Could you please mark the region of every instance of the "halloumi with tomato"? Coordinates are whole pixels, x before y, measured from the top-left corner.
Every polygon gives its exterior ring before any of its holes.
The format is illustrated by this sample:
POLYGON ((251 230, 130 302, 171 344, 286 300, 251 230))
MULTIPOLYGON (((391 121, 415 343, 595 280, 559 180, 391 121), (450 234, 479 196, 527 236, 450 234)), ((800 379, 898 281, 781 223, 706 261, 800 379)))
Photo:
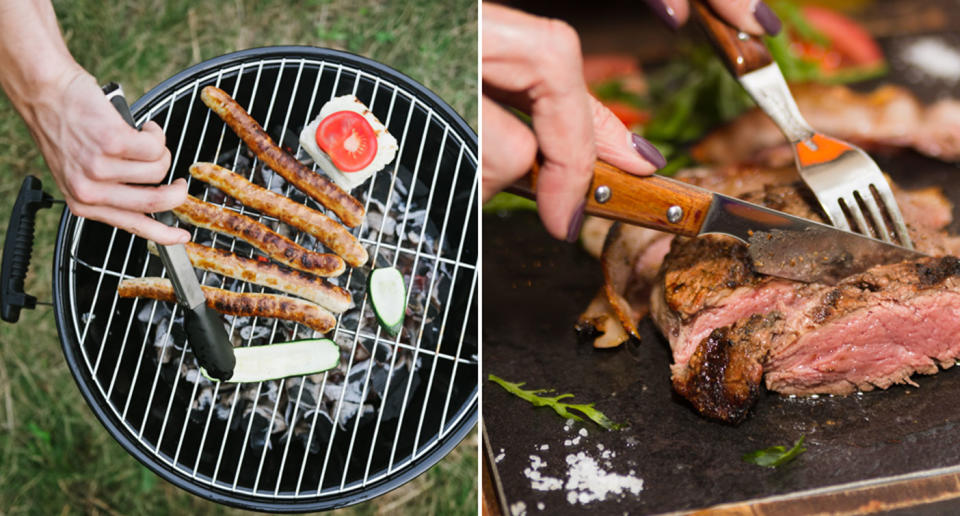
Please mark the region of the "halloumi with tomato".
POLYGON ((398 148, 397 141, 367 107, 352 94, 333 98, 322 107, 318 117, 305 126, 300 135, 301 146, 333 181, 346 190, 354 189, 395 159, 398 148))

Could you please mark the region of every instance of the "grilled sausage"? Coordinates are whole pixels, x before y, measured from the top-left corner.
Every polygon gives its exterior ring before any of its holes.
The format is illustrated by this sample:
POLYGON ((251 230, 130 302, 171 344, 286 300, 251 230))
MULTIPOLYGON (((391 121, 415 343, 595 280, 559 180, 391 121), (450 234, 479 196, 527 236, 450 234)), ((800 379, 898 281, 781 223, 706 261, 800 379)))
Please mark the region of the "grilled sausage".
MULTIPOLYGON (((336 319, 330 312, 311 302, 279 295, 260 293, 239 293, 214 287, 202 286, 209 307, 221 313, 237 316, 253 316, 287 320, 299 323, 319 332, 326 333, 334 327, 336 319)), ((175 293, 170 280, 157 277, 123 279, 118 286, 118 296, 126 298, 147 298, 176 303, 175 293)))
MULTIPOLYGON (((349 292, 320 278, 295 270, 287 270, 274 263, 267 263, 239 256, 229 251, 209 247, 187 241, 185 248, 192 265, 200 269, 285 292, 289 294, 309 300, 335 313, 344 312, 352 306, 352 298, 349 292)), ((149 241, 147 249, 156 254, 156 245, 149 241)))
POLYGON ((224 91, 214 86, 205 86, 201 93, 201 100, 226 123, 266 165, 278 173, 297 188, 335 213, 348 227, 356 227, 363 221, 364 209, 360 202, 338 186, 321 175, 311 170, 276 144, 257 122, 232 98, 224 91))
POLYGON ((272 216, 314 236, 335 253, 354 266, 360 266, 367 262, 368 254, 366 250, 348 230, 322 213, 255 184, 230 170, 211 163, 198 162, 190 166, 190 174, 196 178, 218 188, 247 206, 267 215, 272 216))
POLYGON ((302 271, 321 276, 338 276, 345 270, 344 260, 333 254, 319 253, 306 249, 250 217, 242 215, 226 208, 205 202, 188 195, 185 203, 172 210, 183 221, 190 224, 244 240, 279 262, 302 271))

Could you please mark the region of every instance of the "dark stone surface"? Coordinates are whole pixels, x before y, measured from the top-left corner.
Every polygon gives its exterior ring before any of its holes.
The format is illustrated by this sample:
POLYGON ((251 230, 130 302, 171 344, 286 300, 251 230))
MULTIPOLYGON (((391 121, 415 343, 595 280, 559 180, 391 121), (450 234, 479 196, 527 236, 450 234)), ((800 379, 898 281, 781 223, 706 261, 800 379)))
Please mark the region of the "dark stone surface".
MULTIPOLYGON (((529 514, 536 514, 539 501, 548 515, 592 511, 600 513, 649 513, 689 509, 938 468, 960 465, 960 367, 915 378, 920 387, 903 386, 851 396, 792 399, 765 392, 750 415, 737 427, 704 420, 672 392, 669 377, 670 353, 666 342, 648 319, 641 323, 642 341, 611 350, 594 350, 589 343, 578 342, 572 325, 603 282, 599 264, 578 247, 550 239, 534 213, 519 213, 504 217, 486 213, 483 222, 483 414, 494 455, 504 455, 496 465, 509 503, 524 501, 529 514), (644 481, 644 491, 585 505, 567 503, 565 490, 535 491, 524 474, 533 454, 547 462, 539 474, 566 480, 566 455, 583 451, 595 458, 600 456, 599 444, 617 455, 600 463, 605 471, 626 474, 631 470, 644 481), (566 433, 563 420, 549 409, 533 407, 485 379, 490 372, 510 381, 527 381, 526 388, 551 388, 576 394, 571 403, 592 402, 614 421, 630 424, 625 430, 608 432, 591 423, 576 424, 566 433), (744 453, 773 445, 790 445, 804 434, 808 451, 793 462, 778 469, 766 469, 740 461, 744 453), (577 445, 563 446, 582 427, 589 432, 577 445)), ((958 168, 910 154, 877 160, 904 188, 940 185, 955 204, 960 198, 958 168)))

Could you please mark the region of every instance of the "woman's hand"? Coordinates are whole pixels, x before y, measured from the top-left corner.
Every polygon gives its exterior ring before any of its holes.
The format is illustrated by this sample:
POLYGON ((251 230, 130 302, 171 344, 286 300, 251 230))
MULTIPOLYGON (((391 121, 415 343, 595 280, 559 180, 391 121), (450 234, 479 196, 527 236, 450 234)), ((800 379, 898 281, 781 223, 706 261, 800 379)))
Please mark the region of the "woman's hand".
POLYGON ((537 183, 537 201, 542 222, 553 236, 573 241, 577 238, 582 221, 585 196, 591 180, 594 162, 599 158, 634 174, 647 175, 666 164, 664 158, 649 142, 632 133, 607 109, 588 93, 582 74, 582 58, 578 36, 572 28, 559 21, 537 17, 499 6, 484 4, 483 9, 482 59, 483 79, 483 149, 482 160, 484 201, 528 172, 539 150, 544 160, 537 183), (500 103, 522 109, 532 116, 532 130, 507 111, 500 103))
MULTIPOLYGON (((709 4, 718 15, 734 26, 746 32, 757 35, 765 34, 774 35, 781 29, 781 22, 773 11, 761 0, 708 0, 709 4)), ((689 19, 690 8, 688 0, 644 0, 653 12, 672 28, 676 29, 689 19)))
MULTIPOLYGON (((482 41, 483 191, 484 202, 528 172, 539 151, 543 161, 537 185, 538 211, 546 229, 555 237, 575 241, 579 234, 585 199, 595 161, 599 158, 635 175, 649 175, 665 165, 664 157, 647 141, 627 129, 612 113, 589 94, 582 73, 582 57, 578 35, 571 27, 560 21, 538 17, 500 6, 484 4, 482 41), (531 115, 532 127, 526 126, 503 106, 517 108, 531 115)), ((777 32, 780 22, 766 5, 756 0, 711 0, 711 5, 720 15, 739 28, 752 33, 777 32)), ((675 28, 688 19, 690 5, 684 0, 647 0, 655 12, 675 28)))
POLYGON ((72 212, 79 216, 104 222, 163 245, 186 242, 191 237, 186 230, 167 226, 144 214, 168 210, 186 201, 187 190, 186 181, 181 178, 168 185, 154 186, 166 177, 171 161, 161 128, 151 120, 139 132, 127 125, 103 94, 95 79, 79 66, 65 69, 59 78, 39 87, 35 94, 21 100, 18 106, 32 133, 56 182, 72 212))

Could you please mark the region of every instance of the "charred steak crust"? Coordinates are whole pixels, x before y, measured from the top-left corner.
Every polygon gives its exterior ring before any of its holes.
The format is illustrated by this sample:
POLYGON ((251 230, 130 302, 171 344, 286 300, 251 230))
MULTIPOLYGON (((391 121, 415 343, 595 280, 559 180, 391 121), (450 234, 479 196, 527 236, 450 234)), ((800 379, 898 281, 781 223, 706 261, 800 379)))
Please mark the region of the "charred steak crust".
POLYGON ((754 272, 746 246, 734 238, 717 235, 707 235, 697 238, 675 238, 670 251, 664 261, 662 271, 667 305, 683 319, 695 315, 731 290, 741 287, 754 285, 763 279, 754 272))
POLYGON ((674 377, 673 384, 676 391, 693 404, 697 411, 705 416, 732 423, 738 423, 744 419, 762 391, 761 383, 763 374, 762 362, 769 351, 762 346, 754 345, 754 335, 777 330, 781 315, 775 312, 767 314, 756 314, 734 325, 716 329, 702 341, 690 359, 685 373, 674 377))

